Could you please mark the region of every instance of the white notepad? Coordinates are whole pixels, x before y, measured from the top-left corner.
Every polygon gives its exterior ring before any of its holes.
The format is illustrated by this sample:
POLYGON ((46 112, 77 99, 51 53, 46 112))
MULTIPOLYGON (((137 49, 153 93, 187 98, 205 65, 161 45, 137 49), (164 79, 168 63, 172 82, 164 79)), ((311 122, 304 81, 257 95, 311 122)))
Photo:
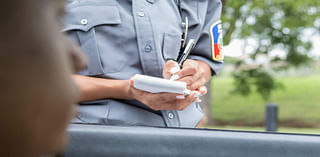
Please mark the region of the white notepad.
POLYGON ((152 93, 170 93, 183 94, 187 95, 190 94, 190 90, 187 89, 187 85, 185 82, 175 81, 165 79, 154 77, 143 75, 138 74, 133 77, 133 86, 137 89, 145 91, 152 93))

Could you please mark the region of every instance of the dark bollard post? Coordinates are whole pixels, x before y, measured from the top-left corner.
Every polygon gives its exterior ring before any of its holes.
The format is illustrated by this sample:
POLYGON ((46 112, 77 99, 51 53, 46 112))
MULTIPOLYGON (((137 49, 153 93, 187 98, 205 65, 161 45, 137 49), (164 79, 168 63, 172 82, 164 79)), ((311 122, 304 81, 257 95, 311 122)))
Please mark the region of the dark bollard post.
POLYGON ((277 104, 268 104, 266 105, 265 122, 265 129, 266 131, 275 132, 277 131, 278 115, 278 108, 277 104))

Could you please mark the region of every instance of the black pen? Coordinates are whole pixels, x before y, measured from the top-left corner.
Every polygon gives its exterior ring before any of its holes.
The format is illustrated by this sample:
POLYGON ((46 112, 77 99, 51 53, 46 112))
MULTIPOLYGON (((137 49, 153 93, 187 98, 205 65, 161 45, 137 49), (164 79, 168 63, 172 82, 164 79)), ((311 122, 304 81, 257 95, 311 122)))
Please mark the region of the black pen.
POLYGON ((178 63, 181 68, 184 62, 188 57, 190 53, 194 47, 195 45, 195 41, 194 39, 190 39, 187 45, 182 54, 177 60, 178 63))
MULTIPOLYGON (((182 68, 182 66, 184 62, 188 57, 195 45, 195 41, 194 39, 190 39, 186 47, 181 55, 177 60, 177 62, 180 68, 182 68)), ((175 75, 174 75, 172 76, 171 76, 170 80, 176 80, 175 75)))

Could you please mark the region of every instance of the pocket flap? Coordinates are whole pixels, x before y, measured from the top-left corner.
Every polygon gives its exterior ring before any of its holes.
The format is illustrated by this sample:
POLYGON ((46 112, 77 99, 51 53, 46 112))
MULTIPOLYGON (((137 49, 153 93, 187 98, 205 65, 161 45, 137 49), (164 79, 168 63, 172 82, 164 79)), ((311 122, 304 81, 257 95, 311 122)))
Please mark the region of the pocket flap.
POLYGON ((163 52, 163 56, 165 60, 171 59, 176 60, 179 54, 180 49, 181 45, 181 35, 177 34, 165 33, 164 35, 163 52))
POLYGON ((67 10, 67 14, 64 20, 65 22, 65 26, 63 30, 61 31, 79 30, 83 31, 87 31, 91 29, 92 27, 100 25, 109 24, 120 24, 121 20, 119 10, 117 6, 115 5, 82 5, 77 7, 69 8, 67 10))

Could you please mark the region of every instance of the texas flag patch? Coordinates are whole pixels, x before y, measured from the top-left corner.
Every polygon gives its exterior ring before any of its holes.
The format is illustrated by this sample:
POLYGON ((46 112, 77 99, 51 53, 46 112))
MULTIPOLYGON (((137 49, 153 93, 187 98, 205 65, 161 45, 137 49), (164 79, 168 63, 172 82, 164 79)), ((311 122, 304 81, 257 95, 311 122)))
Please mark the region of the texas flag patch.
POLYGON ((216 22, 210 27, 211 40, 212 54, 213 60, 218 61, 220 61, 224 59, 224 57, 222 53, 223 41, 222 29, 221 20, 220 20, 216 22))

